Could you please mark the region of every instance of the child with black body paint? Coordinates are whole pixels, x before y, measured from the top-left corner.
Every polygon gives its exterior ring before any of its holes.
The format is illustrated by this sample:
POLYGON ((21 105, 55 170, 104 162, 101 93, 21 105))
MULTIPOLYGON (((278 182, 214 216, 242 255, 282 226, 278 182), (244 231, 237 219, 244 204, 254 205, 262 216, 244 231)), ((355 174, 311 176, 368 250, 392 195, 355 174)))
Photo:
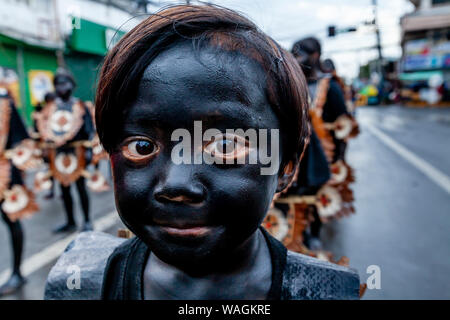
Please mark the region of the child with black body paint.
POLYGON ((13 160, 5 156, 7 151, 17 147, 29 138, 26 128, 10 94, 6 88, 0 85, 0 214, 8 229, 10 237, 12 262, 11 275, 5 283, 0 284, 0 297, 16 292, 26 283, 26 279, 22 275, 21 269, 24 241, 24 233, 21 221, 21 218, 37 211, 38 209, 29 193, 13 191, 16 187, 25 188, 23 173, 19 168, 15 166, 13 160), (11 192, 12 195, 7 202, 6 192, 11 192), (7 206, 9 210, 5 209, 7 206))
POLYGON ((68 248, 50 272, 45 293, 47 299, 358 299, 359 277, 355 271, 289 251, 260 226, 275 193, 283 191, 291 181, 308 139, 307 88, 303 73, 294 58, 248 20, 235 12, 220 6, 173 6, 151 16, 132 30, 110 51, 103 65, 96 97, 96 125, 101 142, 110 155, 113 170, 116 204, 121 219, 136 236, 128 241, 97 232, 82 233, 68 248), (221 132, 195 152, 220 160, 233 160, 234 164, 173 163, 173 150, 178 141, 173 141, 173 131, 182 128, 194 135, 195 121, 202 121, 203 129, 216 129, 221 132), (261 174, 262 163, 250 164, 243 160, 255 146, 249 144, 248 137, 228 134, 227 129, 279 131, 279 161, 276 173, 272 175, 261 174), (70 263, 79 266, 82 276, 79 290, 67 289, 67 267, 70 263))

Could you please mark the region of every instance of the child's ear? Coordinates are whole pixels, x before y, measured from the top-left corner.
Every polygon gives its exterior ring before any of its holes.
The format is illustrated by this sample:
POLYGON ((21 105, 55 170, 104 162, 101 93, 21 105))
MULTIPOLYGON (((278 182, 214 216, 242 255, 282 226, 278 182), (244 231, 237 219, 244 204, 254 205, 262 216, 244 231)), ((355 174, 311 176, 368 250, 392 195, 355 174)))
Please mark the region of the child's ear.
POLYGON ((278 184, 276 192, 281 192, 289 186, 290 186, 294 179, 295 178, 298 166, 298 161, 290 160, 285 166, 283 170, 283 173, 279 176, 278 180, 278 184))

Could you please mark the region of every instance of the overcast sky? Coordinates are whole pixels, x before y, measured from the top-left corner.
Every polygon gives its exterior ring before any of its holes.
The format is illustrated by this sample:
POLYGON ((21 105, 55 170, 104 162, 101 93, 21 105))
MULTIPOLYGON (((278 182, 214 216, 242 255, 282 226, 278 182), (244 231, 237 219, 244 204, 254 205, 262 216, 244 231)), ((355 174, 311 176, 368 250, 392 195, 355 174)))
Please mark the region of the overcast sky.
MULTIPOLYGON (((377 57, 377 50, 352 50, 357 48, 373 46, 376 42, 375 34, 367 27, 362 27, 356 32, 338 35, 334 38, 327 38, 327 26, 333 24, 340 28, 358 25, 367 20, 371 20, 372 14, 372 0, 213 0, 212 2, 238 11, 244 14, 284 47, 289 50, 293 43, 304 36, 313 35, 317 37, 322 41, 324 58, 330 57, 335 61, 339 74, 350 78, 357 77, 359 65, 377 57)), ((399 19, 404 14, 413 11, 413 6, 408 0, 378 0, 378 15, 384 56, 397 58, 401 56, 399 19)), ((170 1, 160 1, 166 4, 170 2, 179 3, 180 1, 170 1)), ((190 2, 195 4, 195 0, 190 2)))

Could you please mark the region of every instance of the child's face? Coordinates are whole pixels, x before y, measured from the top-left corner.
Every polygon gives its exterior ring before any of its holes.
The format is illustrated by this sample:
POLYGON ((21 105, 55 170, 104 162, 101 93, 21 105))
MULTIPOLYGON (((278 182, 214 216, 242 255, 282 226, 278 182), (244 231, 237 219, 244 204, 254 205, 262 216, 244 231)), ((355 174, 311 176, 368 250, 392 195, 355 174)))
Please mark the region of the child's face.
MULTIPOLYGON (((121 217, 125 224, 146 243, 159 258, 171 264, 185 266, 207 262, 238 247, 254 233, 264 218, 278 184, 278 175, 262 175, 259 169, 265 165, 255 164, 175 164, 171 156, 172 150, 180 141, 170 141, 173 131, 180 128, 187 129, 194 138, 194 121, 202 121, 203 131, 210 128, 216 128, 223 132, 227 129, 279 129, 279 121, 265 97, 265 74, 255 62, 241 55, 235 56, 225 52, 219 55, 210 49, 203 49, 199 52, 192 51, 191 44, 178 44, 158 56, 147 68, 139 85, 137 99, 124 109, 122 125, 117 128, 120 138, 116 149, 111 155, 114 177, 116 203, 121 217)), ((226 144, 227 140, 218 142, 226 144)))
POLYGON ((70 97, 73 91, 74 87, 74 86, 71 80, 66 77, 61 77, 61 76, 56 79, 55 84, 55 91, 58 96, 64 99, 70 97))

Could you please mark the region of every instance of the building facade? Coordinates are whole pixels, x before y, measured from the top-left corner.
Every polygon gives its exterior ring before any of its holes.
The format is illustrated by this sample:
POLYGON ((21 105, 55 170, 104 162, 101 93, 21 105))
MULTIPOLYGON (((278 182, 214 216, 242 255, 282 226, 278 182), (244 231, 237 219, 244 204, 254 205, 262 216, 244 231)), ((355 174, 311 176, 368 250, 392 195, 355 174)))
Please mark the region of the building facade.
POLYGON ((415 6, 414 12, 404 16, 401 20, 403 54, 401 66, 402 76, 405 79, 420 79, 425 80, 434 75, 440 75, 444 78, 446 82, 450 82, 450 0, 410 0, 415 6))
POLYGON ((84 0, 0 0, 0 84, 8 87, 27 125, 31 125, 31 115, 36 105, 42 101, 45 93, 53 90, 52 80, 56 69, 60 66, 65 66, 72 72, 77 82, 77 87, 74 95, 84 100, 93 100, 98 71, 104 56, 110 47, 114 45, 121 36, 146 17, 141 14, 136 17, 138 8, 135 1, 129 0, 106 0, 102 1, 84 0))

